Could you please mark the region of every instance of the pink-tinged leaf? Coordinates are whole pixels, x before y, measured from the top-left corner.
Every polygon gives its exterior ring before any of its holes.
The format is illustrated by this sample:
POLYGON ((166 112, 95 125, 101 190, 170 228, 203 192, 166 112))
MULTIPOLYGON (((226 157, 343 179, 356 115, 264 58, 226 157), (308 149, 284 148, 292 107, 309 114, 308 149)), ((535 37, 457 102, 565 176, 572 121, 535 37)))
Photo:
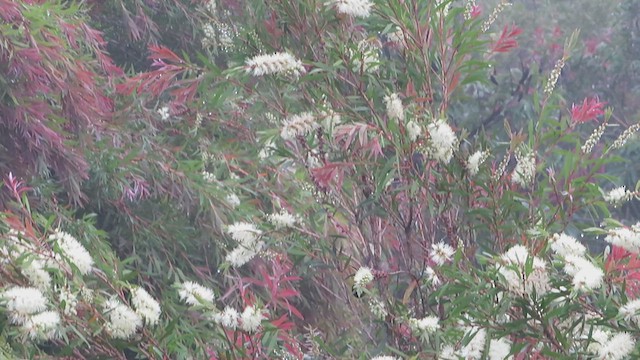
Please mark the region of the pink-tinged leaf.
POLYGON ((593 120, 596 120, 597 117, 604 114, 604 107, 606 104, 606 102, 600 102, 597 96, 592 98, 585 98, 582 104, 580 105, 573 104, 571 110, 571 119, 573 123, 582 123, 593 120))
POLYGON ((512 25, 510 29, 506 24, 498 40, 492 45, 491 50, 492 53, 499 52, 507 52, 513 49, 518 47, 518 43, 516 37, 522 33, 522 29, 516 26, 517 25, 512 25))

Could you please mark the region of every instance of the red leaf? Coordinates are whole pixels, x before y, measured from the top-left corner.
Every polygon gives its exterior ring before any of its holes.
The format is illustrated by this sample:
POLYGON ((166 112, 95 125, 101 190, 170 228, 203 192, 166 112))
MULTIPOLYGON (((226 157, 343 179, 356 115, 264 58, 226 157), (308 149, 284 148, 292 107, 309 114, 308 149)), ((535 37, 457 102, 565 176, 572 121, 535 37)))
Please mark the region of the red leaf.
POLYGON ((522 29, 517 27, 516 25, 512 25, 510 30, 507 25, 505 25, 499 39, 492 45, 491 52, 507 52, 519 46, 515 38, 522 33, 522 29))

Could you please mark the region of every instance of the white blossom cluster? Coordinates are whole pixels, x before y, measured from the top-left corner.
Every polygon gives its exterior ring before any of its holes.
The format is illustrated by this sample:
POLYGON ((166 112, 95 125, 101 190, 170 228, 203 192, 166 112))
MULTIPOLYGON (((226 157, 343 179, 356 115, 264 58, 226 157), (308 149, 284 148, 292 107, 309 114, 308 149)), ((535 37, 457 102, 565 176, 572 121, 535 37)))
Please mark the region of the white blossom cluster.
POLYGON ((467 345, 463 346, 457 351, 453 345, 445 345, 441 350, 438 359, 443 360, 457 360, 461 359, 470 360, 479 360, 483 359, 492 360, 512 360, 514 356, 509 356, 511 349, 511 342, 505 338, 495 339, 491 339, 486 353, 486 357, 483 356, 487 339, 487 333, 485 329, 473 326, 464 327, 465 332, 465 336, 474 336, 467 345))
POLYGON ((318 128, 319 124, 317 123, 315 118, 313 114, 309 112, 305 112, 300 114, 294 115, 287 119, 283 121, 282 126, 281 132, 280 134, 283 140, 287 141, 294 140, 298 136, 303 136, 308 134, 314 130, 318 128))
POLYGON ((189 305, 200 305, 201 301, 207 303, 213 303, 214 297, 213 290, 196 283, 189 281, 181 284, 180 288, 178 292, 180 299, 189 305))
POLYGON ((215 322, 230 330, 235 330, 239 328, 244 331, 250 333, 255 333, 260 330, 262 321, 266 318, 263 311, 253 306, 247 306, 241 314, 234 308, 228 305, 223 311, 214 314, 213 319, 215 322))
POLYGON ((141 317, 132 309, 115 298, 113 298, 106 301, 104 305, 105 318, 107 319, 106 329, 108 334, 113 338, 118 339, 128 339, 136 333, 138 329, 142 327, 143 321, 141 317))
POLYGON ((271 224, 273 224, 276 229, 293 228, 297 223, 301 222, 301 218, 299 216, 295 216, 283 209, 279 213, 275 213, 269 214, 267 218, 271 224))
POLYGON ((640 222, 630 227, 623 227, 612 229, 608 231, 608 235, 605 237, 605 241, 613 245, 621 247, 628 251, 636 254, 640 253, 640 222))
POLYGON ((89 253, 79 241, 69 234, 59 230, 57 230, 49 236, 49 240, 53 241, 60 250, 63 257, 68 263, 74 265, 79 270, 81 274, 85 275, 91 272, 93 268, 94 261, 89 253))
POLYGON ((131 302, 137 314, 144 320, 145 324, 153 326, 157 324, 161 313, 161 308, 159 303, 144 289, 140 287, 136 287, 131 290, 132 297, 131 302))
POLYGON ((371 360, 399 360, 399 358, 391 356, 378 356, 371 358, 371 360))
MULTIPOLYGON (((602 340, 596 344, 601 345, 593 347, 590 349, 595 353, 597 353, 598 359, 605 360, 621 360, 627 357, 635 348, 635 340, 629 333, 621 332, 602 340)), ((605 333, 604 335, 609 335, 605 333)))
POLYGON ((555 234, 550 240, 550 249, 563 261, 564 267, 564 272, 572 276, 574 289, 580 291, 588 291, 599 288, 602 284, 604 276, 603 270, 598 267, 585 257, 586 247, 579 243, 574 237, 564 234, 555 234))
POLYGON ((370 282, 374 280, 374 275, 369 267, 360 267, 354 276, 354 284, 353 289, 356 293, 356 295, 361 296, 365 288, 370 282))
POLYGON ((238 222, 228 226, 227 231, 235 241, 239 243, 237 247, 229 253, 227 254, 226 259, 232 266, 239 267, 245 264, 258 254, 264 245, 264 241, 260 240, 260 238, 262 231, 256 228, 254 224, 243 222, 238 222))
POLYGON ((349 16, 356 17, 365 18, 369 17, 373 6, 373 3, 369 0, 333 0, 327 4, 335 6, 336 10, 339 14, 343 14, 349 16))
POLYGON ((431 245, 430 259, 437 265, 442 265, 450 261, 455 253, 455 249, 449 245, 443 242, 439 242, 431 245))
POLYGON ((46 311, 48 302, 41 290, 33 287, 24 287, 14 286, 3 291, 0 295, 0 306, 4 307, 7 313, 9 320, 12 324, 20 325, 20 331, 31 339, 38 340, 49 340, 58 336, 60 320, 59 314, 54 311, 46 311))
POLYGON ((480 166, 488 157, 489 153, 486 151, 479 150, 469 156, 466 164, 466 168, 470 176, 475 176, 479 172, 480 166))
POLYGON ((619 204, 631 200, 634 194, 632 191, 627 190, 625 186, 620 186, 608 192, 604 197, 605 201, 614 204, 619 204))
POLYGON ((519 245, 515 245, 501 256, 502 265, 498 269, 508 290, 512 293, 521 296, 530 296, 535 292, 538 296, 543 295, 548 292, 550 288, 549 279, 546 266, 546 261, 536 256, 533 256, 531 273, 527 274, 526 268, 526 264, 530 256, 529 252, 526 247, 519 245))
POLYGON ((630 321, 636 323, 634 324, 640 325, 640 299, 636 299, 628 302, 619 309, 619 315, 625 319, 626 321, 630 321))
POLYGON ((298 76, 305 73, 305 69, 302 64, 301 60, 295 58, 292 54, 284 52, 279 53, 259 55, 246 61, 246 71, 254 76, 259 76, 277 74, 282 74, 298 76))
POLYGON ((48 249, 38 249, 35 244, 27 240, 23 233, 10 229, 5 246, 0 249, 0 263, 13 263, 19 268, 21 272, 28 280, 30 284, 44 292, 48 291, 51 286, 51 277, 45 268, 48 267, 58 267, 54 260, 56 256, 53 252, 48 249))
POLYGON ((458 144, 458 140, 452 128, 447 124, 445 119, 440 119, 428 125, 427 130, 430 136, 428 146, 428 152, 431 157, 444 164, 449 163, 458 144))
POLYGON ((517 151, 516 156, 517 163, 511 178, 512 182, 521 186, 526 187, 531 184, 535 176, 536 170, 536 161, 535 156, 533 152, 529 152, 525 154, 517 151))
POLYGON ((428 316, 420 319, 413 318, 409 319, 409 326, 414 334, 418 335, 421 339, 428 339, 429 335, 434 333, 440 328, 439 319, 437 316, 428 316))
POLYGON ((402 102, 397 93, 393 93, 384 97, 386 107, 386 111, 388 118, 400 121, 404 121, 404 108, 402 102))
POLYGON ((422 128, 416 121, 412 120, 407 123, 406 128, 408 136, 410 140, 410 141, 415 142, 422 134, 422 128))

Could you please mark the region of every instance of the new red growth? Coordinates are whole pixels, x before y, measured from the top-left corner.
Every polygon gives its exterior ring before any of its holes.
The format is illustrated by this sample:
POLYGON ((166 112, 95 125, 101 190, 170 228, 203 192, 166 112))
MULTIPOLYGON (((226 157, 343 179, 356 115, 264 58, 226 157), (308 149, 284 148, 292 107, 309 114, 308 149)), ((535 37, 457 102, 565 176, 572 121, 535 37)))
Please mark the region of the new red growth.
POLYGON ((598 116, 604 114, 604 110, 603 109, 607 102, 599 102, 598 96, 593 98, 585 98, 582 104, 580 105, 573 104, 571 110, 571 119, 573 123, 583 123, 591 120, 595 120, 598 116))

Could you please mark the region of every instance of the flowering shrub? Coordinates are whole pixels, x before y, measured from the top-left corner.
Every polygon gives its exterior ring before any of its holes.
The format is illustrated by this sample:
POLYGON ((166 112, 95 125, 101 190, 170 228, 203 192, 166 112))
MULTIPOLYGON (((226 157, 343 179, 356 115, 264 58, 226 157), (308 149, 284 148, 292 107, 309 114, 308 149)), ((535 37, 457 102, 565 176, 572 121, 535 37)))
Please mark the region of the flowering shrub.
MULTIPOLYGON (((638 329, 638 261, 640 226, 635 221, 615 221, 609 209, 635 202, 639 189, 630 182, 617 183, 606 171, 624 160, 618 156, 640 126, 612 131, 616 119, 607 94, 587 94, 569 103, 562 97, 577 66, 572 60, 583 55, 578 32, 553 34, 544 54, 534 51, 531 24, 519 24, 508 2, 339 0, 335 1, 175 1, 160 4, 150 1, 110 1, 93 5, 122 12, 132 39, 149 43, 147 69, 125 76, 113 66, 98 80, 106 85, 92 89, 55 82, 57 91, 79 93, 72 105, 87 110, 86 98, 113 99, 100 115, 114 122, 87 135, 95 148, 33 147, 45 156, 50 150, 83 152, 74 189, 88 194, 82 207, 64 208, 57 199, 65 194, 47 190, 47 183, 33 174, 30 188, 8 172, 24 160, 6 166, 4 213, 0 235, 0 305, 4 318, 7 357, 272 359, 332 358, 417 359, 635 358, 638 329), (190 18, 175 35, 157 25, 166 7, 168 19, 190 18), (526 56, 520 68, 509 67, 509 75, 497 71, 517 55, 526 56), (130 5, 139 8, 133 21, 130 5), (611 249, 603 254, 593 244, 611 249)), ((8 32, 21 23, 18 19, 36 12, 73 13, 83 7, 0 0, 8 32)), ((81 67, 107 60, 96 32, 79 24, 93 45, 81 67)), ((120 39, 122 29, 113 29, 113 12, 101 20, 95 9, 90 14, 109 40, 120 39)), ((53 117, 62 115, 48 86, 36 97, 53 117)), ((60 58, 73 58, 81 49, 67 36, 60 46, 60 58)), ((23 73, 36 73, 24 56, 17 56, 23 73)), ((71 141, 79 134, 62 126, 57 134, 71 141)), ((27 97, 19 84, 7 99, 27 97)), ((38 36, 51 37, 57 29, 49 24, 38 36)), ((58 61, 43 67, 59 75, 58 61)), ((131 59, 118 51, 123 64, 131 59)), ((135 57, 137 70, 146 65, 135 57)))

